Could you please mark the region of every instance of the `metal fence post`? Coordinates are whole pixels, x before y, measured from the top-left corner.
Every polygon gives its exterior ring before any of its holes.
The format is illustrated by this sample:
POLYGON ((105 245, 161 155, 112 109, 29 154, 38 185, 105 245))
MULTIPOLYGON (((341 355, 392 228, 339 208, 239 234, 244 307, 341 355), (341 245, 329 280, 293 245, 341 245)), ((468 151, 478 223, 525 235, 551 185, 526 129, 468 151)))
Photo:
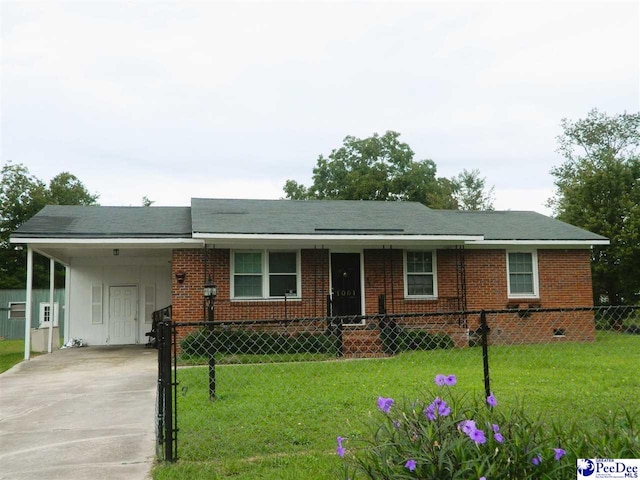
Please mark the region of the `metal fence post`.
POLYGON ((486 313, 483 309, 480 314, 481 332, 482 345, 483 359, 484 381, 485 391, 485 396, 488 397, 491 395, 490 382, 489 368, 488 345, 488 333, 489 329, 486 318, 486 313))
POLYGON ((159 337, 158 341, 159 349, 160 373, 162 389, 161 394, 163 411, 159 413, 163 418, 164 453, 165 461, 171 462, 175 461, 174 454, 173 415, 172 383, 171 372, 172 357, 171 350, 171 326, 170 322, 163 321, 158 324, 158 331, 159 337))

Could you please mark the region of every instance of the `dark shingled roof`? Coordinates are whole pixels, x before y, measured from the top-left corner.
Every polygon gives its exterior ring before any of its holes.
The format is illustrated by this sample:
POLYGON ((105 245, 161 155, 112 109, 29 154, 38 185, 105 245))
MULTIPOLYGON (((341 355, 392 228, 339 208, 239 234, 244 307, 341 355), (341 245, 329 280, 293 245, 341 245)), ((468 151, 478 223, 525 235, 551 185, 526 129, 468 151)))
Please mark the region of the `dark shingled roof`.
POLYGON ((538 213, 529 211, 486 211, 480 212, 445 210, 436 210, 442 215, 454 223, 465 225, 470 231, 481 232, 487 240, 522 240, 581 241, 603 241, 607 238, 538 213))
POLYGON ((193 198, 192 205, 193 233, 225 234, 287 234, 322 235, 480 235, 479 231, 474 232, 466 226, 458 223, 416 202, 350 201, 334 200, 247 200, 201 199, 193 198))
POLYGON ((469 212, 446 210, 433 210, 414 202, 349 201, 329 200, 320 201, 200 199, 194 198, 191 207, 123 207, 88 206, 47 206, 13 233, 12 238, 188 238, 199 234, 324 235, 405 235, 409 237, 417 235, 442 236, 484 236, 485 241, 575 241, 583 243, 604 241, 606 238, 534 212, 509 211, 469 212))
POLYGON ((50 237, 57 238, 76 238, 80 237, 95 238, 162 238, 191 237, 191 216, 189 207, 118 207, 96 206, 69 206, 51 205, 46 207, 16 230, 13 235, 14 238, 50 237))

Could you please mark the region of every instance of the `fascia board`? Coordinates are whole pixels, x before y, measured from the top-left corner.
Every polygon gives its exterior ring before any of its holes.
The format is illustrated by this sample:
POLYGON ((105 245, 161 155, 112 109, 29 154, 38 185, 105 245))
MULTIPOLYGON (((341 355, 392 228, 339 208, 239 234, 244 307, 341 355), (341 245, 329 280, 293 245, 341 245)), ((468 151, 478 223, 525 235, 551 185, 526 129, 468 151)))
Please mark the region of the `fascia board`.
POLYGON ((186 245, 203 245, 203 241, 190 238, 77 238, 79 237, 71 238, 39 237, 35 238, 21 237, 10 237, 10 243, 15 244, 19 244, 57 246, 83 245, 92 246, 119 245, 144 246, 146 245, 151 246, 164 247, 177 245, 181 246, 186 245))
POLYGON ((596 245, 610 245, 610 240, 483 240, 481 241, 470 241, 465 243, 466 246, 472 246, 476 245, 481 246, 511 246, 515 245, 520 246, 571 246, 588 247, 596 245))
POLYGON ((229 241, 234 240, 245 241, 295 241, 319 243, 326 242, 346 242, 350 243, 367 242, 442 242, 464 242, 481 241, 485 237, 481 235, 364 235, 321 235, 299 234, 246 234, 224 233, 208 233, 194 232, 193 239, 201 239, 209 241, 229 241))

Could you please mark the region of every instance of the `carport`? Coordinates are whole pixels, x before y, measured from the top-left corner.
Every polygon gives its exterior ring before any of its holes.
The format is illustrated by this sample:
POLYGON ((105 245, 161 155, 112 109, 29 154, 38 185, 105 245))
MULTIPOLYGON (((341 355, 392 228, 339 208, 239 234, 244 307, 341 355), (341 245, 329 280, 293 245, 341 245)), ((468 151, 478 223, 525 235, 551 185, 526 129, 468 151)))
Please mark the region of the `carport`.
MULTIPOLYGON (((146 343, 146 334, 152 327, 152 311, 171 303, 171 262, 174 249, 201 246, 203 241, 191 239, 191 220, 189 207, 106 207, 49 205, 17 229, 11 236, 10 243, 24 245, 27 251, 26 313, 25 324, 25 359, 30 357, 30 329, 33 324, 30 313, 34 253, 48 257, 53 273, 55 262, 65 266, 64 342, 78 338, 90 345, 130 345, 146 343)), ((57 349, 56 340, 52 340, 49 333, 49 345, 57 349)))

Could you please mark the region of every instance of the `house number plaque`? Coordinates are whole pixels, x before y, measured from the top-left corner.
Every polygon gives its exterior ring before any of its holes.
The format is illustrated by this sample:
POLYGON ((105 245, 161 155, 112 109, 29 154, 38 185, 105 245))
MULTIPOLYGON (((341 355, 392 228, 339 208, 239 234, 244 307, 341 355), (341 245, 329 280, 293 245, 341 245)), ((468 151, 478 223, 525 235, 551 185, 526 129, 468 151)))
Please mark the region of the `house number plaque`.
POLYGON ((352 297, 356 296, 356 291, 354 290, 338 290, 334 292, 337 297, 352 297))

